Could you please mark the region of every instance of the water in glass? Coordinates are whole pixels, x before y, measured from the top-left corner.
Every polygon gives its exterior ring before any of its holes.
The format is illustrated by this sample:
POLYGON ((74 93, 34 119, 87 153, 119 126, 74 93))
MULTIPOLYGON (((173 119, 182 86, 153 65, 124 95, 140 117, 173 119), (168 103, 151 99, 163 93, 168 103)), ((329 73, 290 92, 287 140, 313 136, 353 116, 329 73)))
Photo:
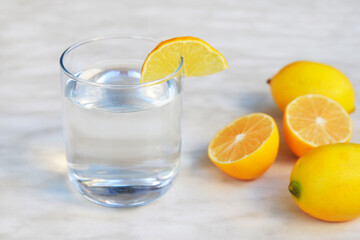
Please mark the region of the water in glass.
POLYGON ((90 200, 108 206, 136 206, 148 203, 158 198, 167 191, 177 173, 180 154, 180 141, 181 98, 180 83, 175 79, 151 86, 135 87, 131 85, 140 81, 139 64, 129 63, 114 67, 106 66, 92 68, 76 73, 77 76, 90 82, 101 83, 102 87, 80 83, 72 79, 67 80, 65 85, 64 118, 64 130, 70 179, 82 194, 90 200), (121 84, 119 88, 105 86, 121 84))

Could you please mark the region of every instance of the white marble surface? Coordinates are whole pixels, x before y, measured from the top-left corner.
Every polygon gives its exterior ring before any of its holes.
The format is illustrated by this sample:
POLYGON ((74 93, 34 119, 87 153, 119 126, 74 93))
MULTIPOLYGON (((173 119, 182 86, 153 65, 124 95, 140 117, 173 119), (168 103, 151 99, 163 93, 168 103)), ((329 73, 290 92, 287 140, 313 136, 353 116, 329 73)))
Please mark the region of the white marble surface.
MULTIPOLYGON (((209 239, 360 239, 360 219, 345 223, 332 224, 316 220, 301 212, 292 200, 287 190, 289 176, 296 159, 289 151, 282 137, 279 155, 275 163, 265 175, 254 181, 246 182, 235 180, 219 171, 207 158, 206 148, 213 135, 226 123, 239 116, 253 112, 265 112, 271 114, 282 127, 281 114, 274 104, 265 81, 284 65, 295 60, 304 59, 324 62, 335 66, 348 75, 355 87, 356 93, 360 96, 360 2, 355 0, 351 1, 312 0, 300 1, 247 1, 243 0, 195 1, 191 0, 175 1, 118 1, 114 0, 46 1, 1 0, 0 8, 0 239, 209 239), (90 203, 73 190, 67 178, 61 128, 61 104, 58 60, 62 51, 73 42, 94 36, 114 33, 151 36, 160 39, 165 39, 173 36, 192 35, 205 39, 224 54, 231 69, 216 75, 197 79, 186 79, 184 104, 183 145, 181 171, 173 188, 157 202, 147 206, 133 209, 110 209, 90 203)), ((360 110, 351 115, 354 122, 354 134, 352 142, 360 142, 360 110)), ((360 108, 359 96, 356 105, 360 108)))

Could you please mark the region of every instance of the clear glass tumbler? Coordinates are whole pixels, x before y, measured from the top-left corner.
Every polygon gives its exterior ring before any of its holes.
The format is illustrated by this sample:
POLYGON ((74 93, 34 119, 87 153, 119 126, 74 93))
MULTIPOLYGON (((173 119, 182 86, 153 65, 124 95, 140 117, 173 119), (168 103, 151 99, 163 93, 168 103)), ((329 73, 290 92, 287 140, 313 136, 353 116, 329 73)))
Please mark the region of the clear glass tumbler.
POLYGON ((109 36, 90 39, 74 44, 64 51, 60 59, 63 100, 63 126, 69 177, 73 185, 83 196, 91 201, 105 206, 116 207, 127 207, 145 205, 157 199, 169 189, 179 169, 181 138, 182 94, 182 59, 179 59, 179 65, 175 71, 167 77, 148 83, 140 83, 140 70, 145 59, 158 42, 149 38, 139 37, 109 36))

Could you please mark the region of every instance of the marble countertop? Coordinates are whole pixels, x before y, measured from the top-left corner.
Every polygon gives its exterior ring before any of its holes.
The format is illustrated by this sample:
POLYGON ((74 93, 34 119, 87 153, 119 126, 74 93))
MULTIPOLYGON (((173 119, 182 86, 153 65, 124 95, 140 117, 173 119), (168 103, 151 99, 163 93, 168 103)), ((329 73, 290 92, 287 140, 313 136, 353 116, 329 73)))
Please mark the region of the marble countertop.
MULTIPOLYGON (((114 239, 354 239, 360 239, 360 219, 349 222, 333 224, 316 220, 302 212, 295 204, 287 190, 289 176, 296 159, 287 148, 282 135, 281 113, 274 104, 266 80, 278 71, 281 67, 294 60, 310 60, 328 63, 342 70, 351 79, 358 97, 360 94, 360 14, 360 2, 355 0, 257 1, 236 0, 202 1, 185 0, 181 1, 118 1, 114 0, 42 1, 1 0, 0 9, 0 167, 0 239, 69 239, 73 240, 114 239), (130 209, 114 209, 99 206, 89 202, 74 191, 67 178, 61 126, 61 102, 59 72, 59 56, 66 47, 74 42, 91 37, 110 34, 125 34, 151 36, 158 39, 166 39, 174 36, 191 35, 203 38, 223 53, 231 68, 211 77, 185 79, 182 163, 180 173, 172 189, 158 201, 148 206, 130 209), (254 181, 238 181, 224 174, 211 163, 206 154, 207 145, 216 132, 234 118, 252 112, 264 112, 272 115, 280 126, 281 138, 279 154, 275 163, 262 177, 254 181)), ((352 116, 354 127, 352 142, 360 142, 360 111, 356 111, 352 116)), ((356 100, 356 106, 360 109, 360 96, 356 100)))

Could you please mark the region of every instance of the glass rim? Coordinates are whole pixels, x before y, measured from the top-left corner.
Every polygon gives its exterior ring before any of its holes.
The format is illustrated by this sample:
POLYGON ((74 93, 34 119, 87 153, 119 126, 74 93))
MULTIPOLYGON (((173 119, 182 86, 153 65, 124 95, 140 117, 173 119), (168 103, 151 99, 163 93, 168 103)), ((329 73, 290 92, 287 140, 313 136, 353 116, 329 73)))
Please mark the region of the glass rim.
POLYGON ((92 82, 90 82, 77 76, 65 67, 64 60, 67 54, 73 50, 85 44, 91 43, 97 41, 111 39, 131 39, 140 40, 151 41, 155 43, 161 42, 150 37, 139 36, 127 35, 108 35, 106 36, 102 36, 89 38, 75 43, 71 45, 67 48, 64 51, 61 55, 60 60, 60 65, 61 69, 68 77, 77 81, 84 84, 98 87, 109 88, 130 88, 143 87, 153 85, 170 80, 178 75, 183 65, 183 57, 180 57, 180 62, 178 67, 171 73, 165 77, 148 82, 143 83, 125 84, 107 84, 92 82))

